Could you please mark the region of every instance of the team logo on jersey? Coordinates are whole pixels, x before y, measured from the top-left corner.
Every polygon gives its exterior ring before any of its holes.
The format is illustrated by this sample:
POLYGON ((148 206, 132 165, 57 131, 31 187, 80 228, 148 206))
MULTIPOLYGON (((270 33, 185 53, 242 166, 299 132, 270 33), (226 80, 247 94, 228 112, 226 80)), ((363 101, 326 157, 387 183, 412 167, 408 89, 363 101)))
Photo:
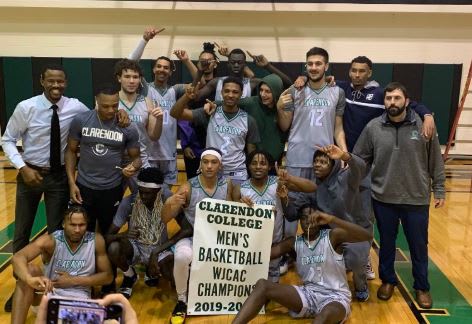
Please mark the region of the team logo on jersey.
POLYGON ((374 94, 367 94, 366 99, 367 100, 371 101, 373 98, 374 94))
POLYGON ((419 132, 417 130, 413 130, 411 133, 410 139, 415 140, 419 140, 419 132))
POLYGON ((93 153, 98 156, 103 156, 107 154, 108 152, 108 148, 103 144, 95 144, 92 148, 93 153))

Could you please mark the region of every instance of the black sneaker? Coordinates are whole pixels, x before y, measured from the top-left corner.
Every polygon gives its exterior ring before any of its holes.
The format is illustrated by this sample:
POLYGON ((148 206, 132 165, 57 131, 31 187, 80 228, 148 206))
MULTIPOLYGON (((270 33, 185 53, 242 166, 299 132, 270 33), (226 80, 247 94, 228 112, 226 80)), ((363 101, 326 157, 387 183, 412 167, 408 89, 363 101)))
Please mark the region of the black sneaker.
POLYGON ((120 293, 128 299, 131 297, 132 293, 132 289, 134 285, 138 279, 138 276, 136 272, 133 267, 134 275, 130 277, 128 276, 124 276, 123 279, 122 283, 118 291, 120 293))
POLYGON ((12 309, 12 305, 13 299, 14 294, 12 294, 6 302, 4 306, 4 311, 8 313, 11 313, 12 309))
POLYGON ((151 287, 155 287, 158 286, 159 282, 159 277, 155 277, 149 276, 147 272, 146 272, 144 276, 144 282, 147 286, 151 287))
POLYGON ((178 301, 172 313, 172 315, 170 321, 171 324, 184 324, 187 313, 187 304, 182 301, 178 301))
POLYGON ((113 282, 107 285, 103 285, 101 289, 101 296, 103 297, 109 294, 115 293, 116 291, 116 283, 114 279, 113 282))

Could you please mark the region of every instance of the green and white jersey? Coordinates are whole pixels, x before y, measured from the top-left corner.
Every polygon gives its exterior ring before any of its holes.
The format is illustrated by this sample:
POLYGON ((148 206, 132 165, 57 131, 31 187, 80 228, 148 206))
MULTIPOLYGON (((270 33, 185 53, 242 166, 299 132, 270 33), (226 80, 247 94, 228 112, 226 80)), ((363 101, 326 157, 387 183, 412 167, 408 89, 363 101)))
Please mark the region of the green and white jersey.
POLYGON ((282 241, 283 235, 283 211, 280 199, 277 195, 276 191, 278 185, 276 176, 269 176, 265 187, 263 191, 259 192, 255 187, 253 187, 249 179, 240 184, 240 190, 241 196, 245 196, 250 198, 255 204, 264 205, 274 206, 276 209, 274 224, 273 238, 272 243, 278 243, 282 241))
POLYGON ((190 193, 190 201, 188 205, 184 210, 184 214, 193 228, 195 221, 195 217, 196 207, 199 202, 205 198, 210 198, 222 200, 227 200, 228 185, 228 181, 225 177, 220 177, 217 181, 217 185, 215 191, 212 193, 206 192, 203 188, 200 182, 199 176, 189 179, 188 181, 191 190, 190 193))
POLYGON ((332 247, 329 236, 331 229, 325 229, 320 231, 318 238, 310 243, 306 242, 305 238, 301 236, 297 236, 295 243, 295 250, 297 254, 296 265, 297 271, 304 284, 316 285, 318 291, 329 293, 337 292, 350 297, 350 292, 347 281, 345 265, 343 255, 336 252, 332 247))
MULTIPOLYGON (((55 249, 51 258, 47 264, 45 264, 45 274, 49 279, 54 280, 59 276, 56 272, 66 272, 73 276, 77 276, 84 277, 92 275, 96 273, 95 260, 95 233, 90 232, 86 232, 80 244, 74 253, 67 242, 63 230, 58 230, 53 233, 55 241, 55 249)), ((67 288, 55 288, 55 294, 64 297, 91 298, 91 287, 78 286, 67 288)))
POLYGON ((154 83, 149 83, 148 92, 148 97, 151 98, 155 106, 160 106, 163 111, 163 125, 161 137, 156 141, 151 142, 148 151, 149 160, 157 161, 168 160, 175 160, 176 156, 177 134, 177 121, 169 114, 172 107, 176 102, 176 91, 174 87, 169 87, 163 91, 156 89, 154 83))
POLYGON ((218 106, 215 112, 210 118, 207 130, 206 147, 212 147, 219 148, 223 154, 222 156, 223 171, 225 175, 229 172, 241 172, 245 175, 244 179, 248 178, 245 163, 245 154, 246 138, 249 128, 248 115, 244 110, 240 109, 233 117, 229 118, 223 111, 222 107, 218 106))
MULTIPOLYGON (((223 81, 228 77, 226 76, 224 77, 219 77, 218 80, 216 87, 215 94, 215 101, 223 101, 222 95, 221 93, 223 86, 223 81)), ((243 89, 241 98, 251 97, 251 86, 250 79, 248 78, 242 78, 243 85, 243 89)))
MULTIPOLYGON (((146 153, 151 141, 148 135, 147 131, 146 126, 148 122, 149 114, 144 95, 138 94, 135 101, 132 106, 127 106, 120 98, 118 109, 126 111, 128 115, 131 122, 136 124, 138 130, 140 147, 141 157, 143 161, 147 161, 147 153, 146 153)), ((125 157, 125 160, 129 161, 129 158, 125 157)))
POLYGON ((316 145, 320 147, 334 143, 334 139, 335 117, 344 115, 345 99, 344 91, 338 87, 330 87, 326 85, 322 88, 317 90, 311 89, 308 85, 299 91, 291 87, 291 92, 293 100, 293 107, 287 107, 286 110, 293 111, 293 117, 288 142, 287 157, 287 166, 292 167, 312 167, 312 160, 316 145))

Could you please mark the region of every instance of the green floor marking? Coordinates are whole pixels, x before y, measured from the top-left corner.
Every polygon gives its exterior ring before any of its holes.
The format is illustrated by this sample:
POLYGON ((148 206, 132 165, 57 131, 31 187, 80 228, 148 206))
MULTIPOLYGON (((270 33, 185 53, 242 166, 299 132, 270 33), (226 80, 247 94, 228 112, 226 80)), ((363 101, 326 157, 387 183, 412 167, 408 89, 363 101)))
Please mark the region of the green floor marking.
MULTIPOLYGON (((445 309, 450 315, 442 315, 424 314, 425 318, 432 324, 452 323, 459 324, 472 323, 472 307, 451 282, 434 263, 429 257, 429 279, 431 287, 431 292, 433 299, 433 309, 445 309)), ((395 262, 395 269, 398 275, 405 285, 413 299, 415 295, 413 288, 412 266, 410 262, 395 262)), ((397 241, 397 247, 410 259, 410 255, 408 245, 402 229, 400 226, 397 241)), ((375 228, 375 238, 377 242, 380 242, 377 228, 375 228)))
MULTIPOLYGON (((47 223, 45 210, 45 206, 43 201, 41 201, 38 208, 30 238, 34 238, 36 236, 46 227, 47 223)), ((4 246, 11 240, 13 240, 14 234, 14 221, 0 231, 0 248, 4 246)))

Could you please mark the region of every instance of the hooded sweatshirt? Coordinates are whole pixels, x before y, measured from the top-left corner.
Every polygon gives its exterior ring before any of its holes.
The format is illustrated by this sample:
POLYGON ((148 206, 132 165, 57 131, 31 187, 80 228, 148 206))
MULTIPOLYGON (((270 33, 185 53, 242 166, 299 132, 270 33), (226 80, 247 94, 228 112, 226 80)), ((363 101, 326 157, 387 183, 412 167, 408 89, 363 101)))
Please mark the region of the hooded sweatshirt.
MULTIPOLYGON (((346 105, 343 117, 343 123, 348 151, 352 151, 360 135, 367 124, 373 119, 382 115, 385 110, 384 103, 384 90, 375 80, 368 81, 364 87, 360 90, 356 90, 350 82, 344 81, 336 80, 337 85, 344 90, 346 97, 346 105)), ((409 107, 417 112, 423 120, 425 115, 432 113, 427 107, 412 100, 411 99, 409 107)))
POLYGON ((283 90, 283 84, 281 78, 273 73, 263 78, 259 86, 262 84, 266 84, 271 89, 274 102, 274 106, 271 108, 263 104, 259 94, 259 87, 257 90, 258 95, 247 98, 241 99, 239 106, 246 111, 255 119, 257 124, 261 141, 257 144, 257 148, 265 151, 269 153, 275 161, 279 161, 284 151, 287 134, 279 129, 277 121, 277 111, 276 104, 283 90))
POLYGON ((362 203, 360 188, 361 180, 365 177, 366 165, 364 161, 353 153, 348 163, 349 168, 341 169, 341 165, 340 161, 336 160, 330 173, 325 179, 316 179, 317 188, 315 192, 311 193, 300 193, 295 200, 290 200, 287 206, 283 205, 284 213, 287 220, 293 221, 298 219, 298 212, 301 207, 306 204, 311 204, 316 206, 322 211, 358 225, 368 229, 371 225, 370 214, 370 210, 365 210, 362 203))

